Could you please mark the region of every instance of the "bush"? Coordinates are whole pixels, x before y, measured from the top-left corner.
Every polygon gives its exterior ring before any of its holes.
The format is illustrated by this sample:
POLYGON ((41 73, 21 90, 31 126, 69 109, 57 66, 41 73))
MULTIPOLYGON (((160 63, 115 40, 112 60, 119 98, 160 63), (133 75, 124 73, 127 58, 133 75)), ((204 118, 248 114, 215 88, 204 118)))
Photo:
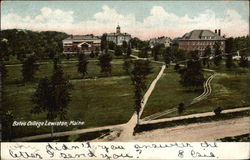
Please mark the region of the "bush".
POLYGON ((178 114, 180 115, 185 111, 185 107, 184 103, 180 103, 178 107, 178 114))
POLYGON ((220 107, 218 107, 214 109, 214 112, 216 116, 219 116, 221 114, 222 110, 222 108, 220 107))

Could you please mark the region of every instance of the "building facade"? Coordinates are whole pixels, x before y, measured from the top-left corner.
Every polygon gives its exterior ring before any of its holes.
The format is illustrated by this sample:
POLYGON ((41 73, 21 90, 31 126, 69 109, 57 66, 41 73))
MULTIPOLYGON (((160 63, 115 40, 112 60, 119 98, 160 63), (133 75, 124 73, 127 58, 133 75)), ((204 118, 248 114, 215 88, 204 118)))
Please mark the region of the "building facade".
POLYGON ((215 32, 213 32, 209 30, 194 30, 190 32, 183 35, 183 37, 178 40, 178 45, 180 50, 181 49, 188 51, 191 51, 198 50, 200 55, 202 55, 204 51, 207 46, 211 47, 213 53, 213 46, 216 42, 217 43, 220 45, 222 52, 225 52, 225 38, 221 36, 221 32, 219 28, 218 32, 218 34, 216 29, 215 32))
POLYGON ((101 43, 101 39, 93 35, 71 35, 71 36, 63 40, 63 54, 68 54, 72 55, 80 53, 90 54, 92 52, 98 52, 100 51, 101 43))
POLYGON ((119 25, 116 27, 116 32, 114 33, 108 33, 107 36, 107 41, 109 41, 113 42, 117 45, 122 45, 124 41, 128 43, 129 43, 129 42, 131 39, 131 35, 127 33, 121 33, 121 29, 119 25))
POLYGON ((162 44, 166 47, 170 47, 171 45, 171 39, 168 37, 163 37, 165 36, 161 37, 155 38, 149 40, 149 44, 152 49, 155 45, 159 44, 162 44))

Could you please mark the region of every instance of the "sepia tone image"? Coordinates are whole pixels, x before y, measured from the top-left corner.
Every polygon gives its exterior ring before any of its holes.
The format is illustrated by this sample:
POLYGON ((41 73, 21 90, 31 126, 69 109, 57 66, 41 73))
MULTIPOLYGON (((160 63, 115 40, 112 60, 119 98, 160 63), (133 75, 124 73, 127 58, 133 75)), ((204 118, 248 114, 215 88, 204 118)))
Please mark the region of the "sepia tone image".
POLYGON ((0 65, 1 115, 1 140, 5 142, 161 142, 185 141, 190 142, 205 141, 228 142, 250 142, 250 121, 249 66, 250 56, 249 23, 249 1, 227 1, 1 1, 0 65))

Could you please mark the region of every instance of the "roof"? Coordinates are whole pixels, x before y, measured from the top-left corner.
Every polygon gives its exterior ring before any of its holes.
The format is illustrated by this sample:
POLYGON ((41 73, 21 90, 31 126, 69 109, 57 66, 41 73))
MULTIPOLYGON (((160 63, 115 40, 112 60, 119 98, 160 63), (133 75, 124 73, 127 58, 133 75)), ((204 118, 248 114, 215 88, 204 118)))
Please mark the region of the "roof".
POLYGON ((126 33, 108 33, 107 36, 132 36, 130 34, 126 33))
POLYGON ((72 35, 67 38, 63 40, 96 40, 101 39, 93 35, 72 35))
POLYGON ((155 38, 148 40, 151 42, 157 43, 155 42, 160 43, 164 43, 172 40, 168 37, 163 37, 165 36, 161 37, 155 38))
POLYGON ((180 39, 178 40, 224 40, 226 39, 213 32, 209 30, 194 30, 190 32, 183 35, 184 36, 180 39))

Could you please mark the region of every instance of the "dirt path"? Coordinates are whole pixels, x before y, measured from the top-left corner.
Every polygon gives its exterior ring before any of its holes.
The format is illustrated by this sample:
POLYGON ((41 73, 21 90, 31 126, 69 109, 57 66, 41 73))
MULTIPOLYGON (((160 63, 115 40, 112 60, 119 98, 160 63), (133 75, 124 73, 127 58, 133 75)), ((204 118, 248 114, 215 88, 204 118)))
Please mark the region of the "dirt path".
POLYGON ((140 133, 133 137, 133 141, 149 141, 153 142, 154 141, 158 142, 169 141, 173 142, 174 141, 190 141, 188 142, 197 141, 214 141, 218 139, 230 136, 234 136, 239 135, 250 133, 250 128, 249 126, 250 122, 250 118, 248 117, 243 117, 245 118, 240 118, 221 121, 217 121, 206 123, 200 123, 192 124, 185 126, 180 126, 171 128, 159 129, 151 131, 145 132, 140 133))
MULTIPOLYGON (((122 132, 121 130, 120 135, 117 139, 116 137, 116 141, 128 141, 132 138, 134 130, 135 125, 136 127, 137 121, 137 115, 138 114, 134 113, 129 121, 122 127, 122 132)), ((141 103, 141 109, 139 114, 139 118, 142 114, 144 109, 149 97, 151 97, 150 96, 156 85, 156 84, 163 74, 166 67, 167 66, 163 65, 158 75, 157 76, 152 82, 149 88, 145 94, 141 103)))
MULTIPOLYGON (((174 117, 159 119, 154 120, 150 121, 142 121, 141 124, 152 124, 157 123, 170 121, 181 120, 192 118, 199 118, 204 117, 213 116, 216 114, 213 112, 206 112, 204 113, 199 113, 187 115, 174 117)), ((250 110, 250 107, 240 107, 242 108, 237 108, 224 110, 220 113, 230 113, 242 111, 250 110)))

